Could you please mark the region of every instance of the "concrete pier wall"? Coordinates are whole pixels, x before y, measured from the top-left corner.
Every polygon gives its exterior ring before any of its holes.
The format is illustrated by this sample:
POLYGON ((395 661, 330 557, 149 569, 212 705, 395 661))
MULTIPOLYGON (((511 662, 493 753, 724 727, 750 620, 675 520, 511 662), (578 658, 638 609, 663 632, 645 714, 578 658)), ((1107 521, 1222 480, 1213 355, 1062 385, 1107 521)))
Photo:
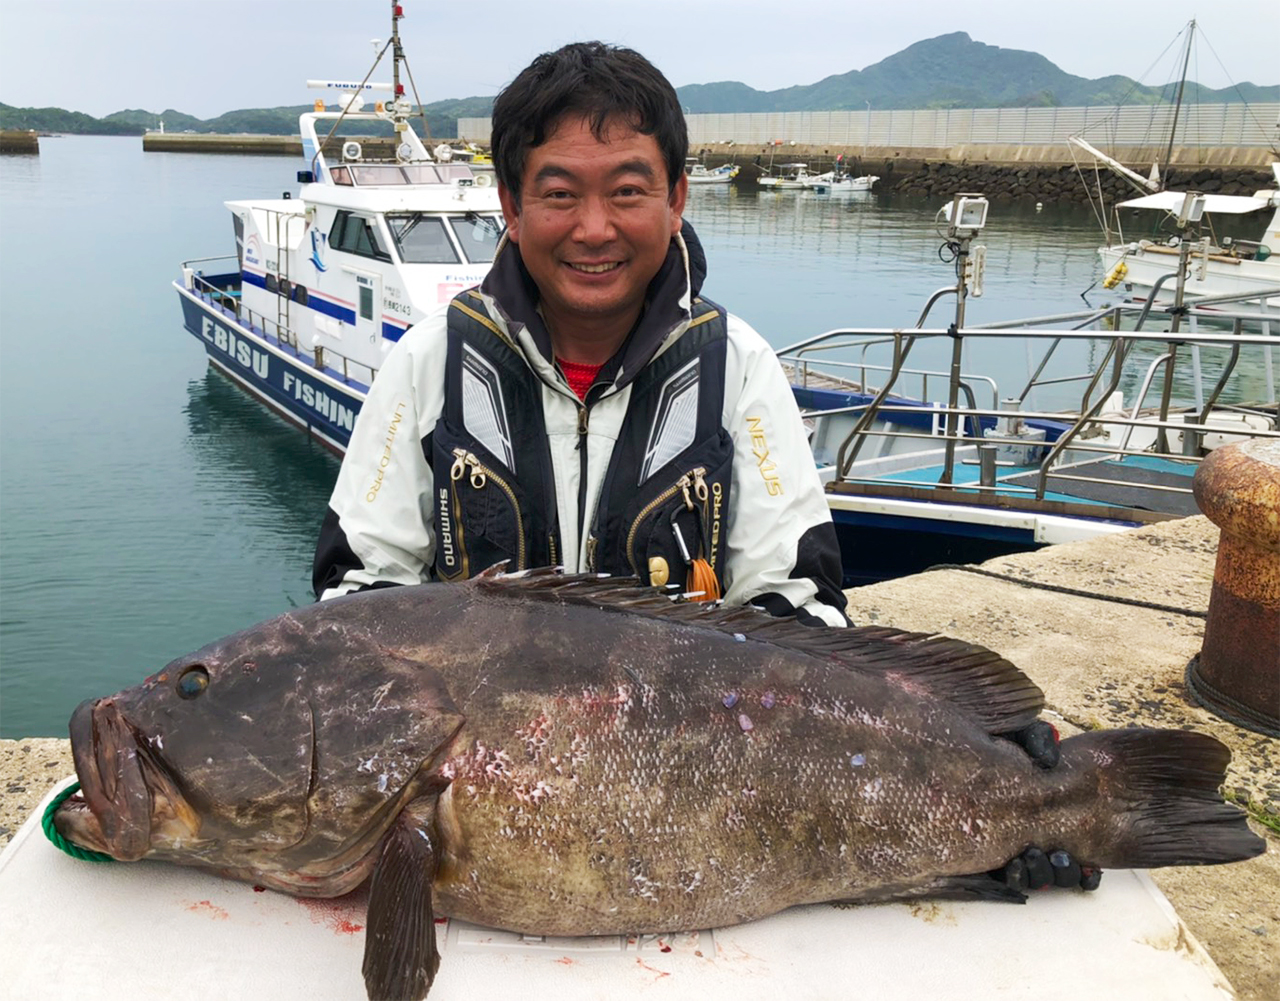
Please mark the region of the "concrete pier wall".
POLYGON ((39 154, 39 143, 37 133, 29 130, 0 130, 0 153, 39 154))

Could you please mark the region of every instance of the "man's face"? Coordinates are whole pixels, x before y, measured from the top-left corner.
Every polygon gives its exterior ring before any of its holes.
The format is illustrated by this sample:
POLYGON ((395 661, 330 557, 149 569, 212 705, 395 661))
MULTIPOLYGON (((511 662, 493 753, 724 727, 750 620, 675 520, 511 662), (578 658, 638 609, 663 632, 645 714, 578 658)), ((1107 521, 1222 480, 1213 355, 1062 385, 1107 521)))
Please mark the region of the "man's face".
POLYGON ((664 262, 672 236, 679 230, 688 186, 683 173, 674 190, 669 191, 666 165, 656 140, 619 123, 609 126, 603 143, 594 138, 586 118, 564 118, 545 142, 529 151, 525 165, 518 208, 510 190, 499 187, 510 240, 518 245, 524 264, 539 287, 543 311, 555 339, 565 335, 580 340, 595 330, 608 339, 620 325, 624 336, 640 312, 646 288, 664 262))

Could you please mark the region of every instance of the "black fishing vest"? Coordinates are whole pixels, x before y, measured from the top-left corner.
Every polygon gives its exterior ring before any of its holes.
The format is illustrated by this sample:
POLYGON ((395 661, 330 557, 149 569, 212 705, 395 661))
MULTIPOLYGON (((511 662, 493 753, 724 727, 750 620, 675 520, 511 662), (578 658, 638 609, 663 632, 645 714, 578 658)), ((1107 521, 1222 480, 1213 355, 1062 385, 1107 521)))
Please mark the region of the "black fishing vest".
MULTIPOLYGON (((723 309, 702 299, 694 301, 690 329, 637 375, 588 534, 588 571, 638 576, 647 584, 685 586, 692 559, 705 559, 725 589, 723 571, 733 454, 733 441, 722 425, 728 323, 723 309)), ((516 347, 488 316, 478 293, 469 290, 454 298, 448 313, 444 408, 428 443, 435 487, 436 576, 443 580, 462 580, 505 560, 511 570, 562 563, 555 483, 541 401, 543 385, 516 347)), ((579 428, 585 428, 591 405, 581 403, 579 428)))

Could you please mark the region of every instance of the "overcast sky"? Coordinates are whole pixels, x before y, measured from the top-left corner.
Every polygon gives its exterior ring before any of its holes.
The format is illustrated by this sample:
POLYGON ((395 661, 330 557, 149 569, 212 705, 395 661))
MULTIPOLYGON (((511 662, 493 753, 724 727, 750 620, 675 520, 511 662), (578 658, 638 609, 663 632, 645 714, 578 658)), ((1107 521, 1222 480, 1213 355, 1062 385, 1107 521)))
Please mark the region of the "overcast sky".
MULTIPOLYGON (((402 37, 410 68, 423 102, 495 93, 536 55, 569 41, 596 38, 637 48, 679 85, 735 80, 764 91, 813 83, 827 76, 865 68, 920 40, 960 30, 989 45, 1038 52, 1070 74, 1091 78, 1120 73, 1154 86, 1176 77, 1177 37, 1193 17, 1201 29, 1190 77, 1214 88, 1242 82, 1280 84, 1276 42, 1280 34, 1280 2, 1272 0, 1031 0, 913 0, 889 4, 857 0, 719 0, 645 0, 620 4, 614 0, 403 0, 402 37)), ((21 107, 58 106, 100 117, 129 107, 157 111, 172 108, 206 119, 234 109, 304 104, 314 99, 304 81, 317 77, 362 79, 372 62, 370 39, 388 36, 389 2, 382 0, 0 0, 0 27, 5 43, 0 65, 0 102, 21 107)))

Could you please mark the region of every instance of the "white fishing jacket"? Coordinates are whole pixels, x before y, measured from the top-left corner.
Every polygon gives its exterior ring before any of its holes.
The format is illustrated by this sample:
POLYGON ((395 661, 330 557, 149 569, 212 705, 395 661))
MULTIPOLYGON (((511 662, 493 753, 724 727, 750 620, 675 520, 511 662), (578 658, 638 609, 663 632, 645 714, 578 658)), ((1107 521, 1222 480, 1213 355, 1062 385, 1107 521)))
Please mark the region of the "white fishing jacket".
MULTIPOLYGON (((838 544, 796 403, 776 356, 760 335, 739 319, 696 298, 706 268, 699 243, 687 223, 650 288, 644 318, 582 402, 553 363, 548 334, 536 310, 536 292, 515 247, 503 239, 486 282, 411 328, 388 356, 360 411, 322 529, 314 569, 315 593, 323 599, 371 587, 475 574, 487 566, 471 565, 454 572, 471 539, 451 505, 470 484, 509 499, 537 450, 552 499, 546 501, 551 548, 531 546, 538 561, 556 562, 569 572, 604 569, 648 577, 649 553, 641 543, 628 566, 597 559, 601 546, 622 553, 624 540, 597 537, 620 521, 597 510, 620 440, 644 441, 641 483, 652 465, 679 472, 681 448, 693 446, 689 409, 673 404, 648 428, 629 427, 632 393, 669 353, 704 320, 724 317, 722 431, 733 460, 725 464, 727 513, 716 506, 713 532, 726 604, 758 603, 774 615, 794 614, 812 624, 845 625, 838 544), (444 434, 451 309, 457 358, 459 321, 489 338, 494 353, 467 352, 468 370, 450 413, 459 414, 484 463, 463 447, 448 470, 435 438, 444 434), (532 388, 523 412, 511 401, 511 359, 532 388), (531 421, 537 433, 518 441, 531 421)), ((605 506, 625 503, 634 471, 629 466, 606 493, 605 506)), ((662 388, 664 400, 672 397, 673 376, 662 388)))

